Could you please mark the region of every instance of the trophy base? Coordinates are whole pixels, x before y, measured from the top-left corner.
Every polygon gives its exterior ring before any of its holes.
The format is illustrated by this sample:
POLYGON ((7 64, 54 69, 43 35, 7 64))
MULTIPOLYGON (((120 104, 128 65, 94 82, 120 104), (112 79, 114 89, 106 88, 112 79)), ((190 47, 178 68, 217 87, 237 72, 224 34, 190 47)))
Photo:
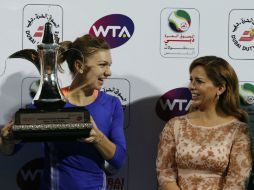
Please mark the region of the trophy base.
POLYGON ((13 137, 20 140, 25 141, 66 141, 75 140, 82 137, 84 138, 89 136, 90 131, 93 127, 90 121, 90 114, 86 109, 82 108, 64 108, 57 110, 51 111, 47 111, 36 109, 20 109, 15 115, 15 121, 14 125, 12 129, 13 137))
POLYGON ((14 125, 13 128, 13 135, 15 139, 20 139, 24 141, 63 141, 76 140, 77 138, 88 137, 93 124, 89 123, 74 123, 72 124, 50 124, 44 125, 46 124, 40 125, 14 125))

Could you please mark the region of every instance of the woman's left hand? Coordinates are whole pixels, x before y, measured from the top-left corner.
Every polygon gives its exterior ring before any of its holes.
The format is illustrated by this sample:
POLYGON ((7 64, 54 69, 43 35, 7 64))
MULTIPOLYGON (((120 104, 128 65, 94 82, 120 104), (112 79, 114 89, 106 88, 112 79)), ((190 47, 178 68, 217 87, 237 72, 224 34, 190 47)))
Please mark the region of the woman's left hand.
POLYGON ((95 122, 91 116, 90 119, 90 120, 93 126, 89 134, 89 137, 85 138, 82 138, 78 139, 78 141, 83 142, 96 144, 100 143, 103 139, 104 138, 104 134, 98 129, 95 123, 95 122))
POLYGON ((82 138, 78 139, 78 141, 88 143, 93 143, 94 145, 100 153, 105 160, 109 160, 112 159, 115 153, 116 149, 116 145, 112 142, 97 128, 96 124, 93 119, 94 118, 90 117, 91 118, 90 120, 93 126, 93 127, 90 132, 90 136, 86 138, 82 138))

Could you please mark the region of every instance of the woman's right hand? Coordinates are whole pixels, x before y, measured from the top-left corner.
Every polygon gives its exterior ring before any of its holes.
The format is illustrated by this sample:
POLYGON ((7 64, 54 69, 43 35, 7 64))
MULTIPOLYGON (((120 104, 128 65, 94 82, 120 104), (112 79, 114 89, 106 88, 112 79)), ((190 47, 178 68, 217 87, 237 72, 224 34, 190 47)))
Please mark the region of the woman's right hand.
POLYGON ((14 124, 14 121, 9 121, 11 122, 6 123, 2 129, 1 130, 1 139, 3 144, 13 144, 11 143, 15 144, 15 142, 12 135, 12 128, 14 124))
POLYGON ((21 142, 20 140, 17 140, 13 138, 12 130, 13 124, 14 126, 14 121, 9 121, 11 122, 6 123, 2 129, 1 128, 0 143, 0 152, 2 152, 4 154, 11 154, 13 152, 15 144, 17 144, 21 142))
POLYGON ((2 129, 1 130, 1 137, 6 138, 8 138, 10 136, 12 128, 14 124, 14 121, 11 120, 10 122, 6 123, 2 129))

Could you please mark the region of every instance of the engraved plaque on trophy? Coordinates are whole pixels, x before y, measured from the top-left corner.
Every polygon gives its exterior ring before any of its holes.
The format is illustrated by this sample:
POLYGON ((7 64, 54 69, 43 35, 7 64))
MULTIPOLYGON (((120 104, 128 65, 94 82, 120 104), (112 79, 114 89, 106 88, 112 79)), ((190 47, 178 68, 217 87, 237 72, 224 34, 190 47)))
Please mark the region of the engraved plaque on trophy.
POLYGON ((37 50, 29 49, 22 50, 11 55, 10 58, 23 58, 33 62, 40 71, 40 83, 36 94, 33 100, 31 108, 23 108, 16 112, 14 125, 12 131, 14 138, 23 140, 24 141, 43 141, 66 140, 73 140, 82 137, 87 137, 92 127, 90 120, 90 114, 84 107, 64 108, 66 100, 61 91, 58 83, 57 72, 57 60, 59 45, 55 43, 54 36, 52 32, 52 24, 48 21, 45 25, 42 43, 37 46, 37 50))

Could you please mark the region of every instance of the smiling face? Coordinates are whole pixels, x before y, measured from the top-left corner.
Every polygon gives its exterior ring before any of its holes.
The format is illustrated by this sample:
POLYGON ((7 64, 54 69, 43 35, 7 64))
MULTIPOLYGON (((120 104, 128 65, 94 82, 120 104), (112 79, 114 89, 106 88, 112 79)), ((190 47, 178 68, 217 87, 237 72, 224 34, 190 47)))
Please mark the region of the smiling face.
POLYGON ((190 74, 190 79, 189 90, 191 91, 192 97, 192 106, 200 110, 210 109, 211 108, 215 108, 217 103, 217 97, 216 99, 217 94, 220 95, 223 91, 222 87, 216 87, 213 83, 208 77, 206 73, 206 72, 202 66, 197 66, 195 67, 194 67, 190 74))
POLYGON ((110 50, 100 50, 98 51, 87 58, 85 65, 85 70, 84 74, 86 79, 88 80, 89 88, 94 89, 100 90, 103 84, 104 79, 105 79, 110 76, 111 76, 111 71, 110 67, 112 63, 112 59, 111 57, 110 50))

